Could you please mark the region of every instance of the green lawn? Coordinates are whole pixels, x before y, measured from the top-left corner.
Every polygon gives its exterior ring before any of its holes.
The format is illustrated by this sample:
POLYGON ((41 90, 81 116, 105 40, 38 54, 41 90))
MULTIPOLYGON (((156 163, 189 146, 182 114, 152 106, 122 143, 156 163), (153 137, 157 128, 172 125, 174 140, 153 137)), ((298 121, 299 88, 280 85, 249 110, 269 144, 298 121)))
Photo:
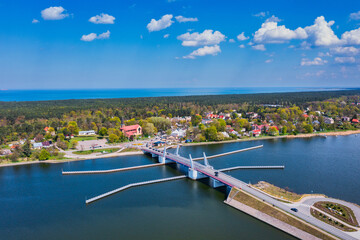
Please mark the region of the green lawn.
POLYGON ((94 153, 112 153, 117 151, 121 148, 108 148, 104 149, 97 149, 91 150, 79 151, 75 151, 72 153, 79 155, 86 155, 94 153))
POLYGON ((73 138, 69 141, 71 142, 75 140, 80 141, 92 140, 96 140, 99 138, 96 136, 77 136, 73 138))

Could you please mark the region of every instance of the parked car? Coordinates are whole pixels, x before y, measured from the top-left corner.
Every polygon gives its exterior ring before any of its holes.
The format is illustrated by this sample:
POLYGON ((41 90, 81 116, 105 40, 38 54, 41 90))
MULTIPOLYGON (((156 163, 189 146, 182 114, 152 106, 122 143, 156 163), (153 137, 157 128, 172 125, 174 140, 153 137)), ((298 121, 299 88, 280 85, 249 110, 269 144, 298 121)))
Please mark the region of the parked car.
POLYGON ((298 212, 298 209, 296 208, 291 208, 292 211, 297 212, 298 212))

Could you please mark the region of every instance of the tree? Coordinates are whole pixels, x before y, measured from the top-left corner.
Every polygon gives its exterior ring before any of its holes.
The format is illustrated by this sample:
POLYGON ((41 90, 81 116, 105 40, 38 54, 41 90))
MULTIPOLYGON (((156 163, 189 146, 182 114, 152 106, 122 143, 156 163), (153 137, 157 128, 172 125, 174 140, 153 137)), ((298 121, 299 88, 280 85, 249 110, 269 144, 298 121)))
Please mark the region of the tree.
POLYGON ((26 157, 30 157, 31 155, 31 146, 29 141, 26 141, 22 148, 23 149, 23 153, 26 157))
POLYGON ((283 126, 282 129, 282 134, 286 134, 287 132, 287 126, 283 126))
POLYGON ((119 137, 118 136, 114 134, 110 134, 109 137, 109 141, 110 143, 114 143, 118 141, 119 139, 119 137))
POLYGON ((104 127, 102 127, 99 132, 99 135, 104 136, 108 135, 107 134, 107 129, 104 127))
POLYGON ((44 160, 48 160, 50 158, 50 154, 46 149, 42 149, 39 155, 39 160, 42 160, 40 161, 44 160))
POLYGON ((309 124, 306 124, 304 127, 304 128, 307 134, 308 133, 312 133, 313 131, 313 126, 309 124))
POLYGON ((44 138, 45 137, 41 134, 37 134, 35 138, 36 143, 37 142, 41 142, 44 138))
POLYGON ((78 141, 77 140, 73 140, 71 143, 71 148, 75 149, 78 144, 78 141))
POLYGON ((163 131, 165 131, 170 128, 171 128, 171 123, 169 119, 167 119, 160 117, 151 117, 150 119, 149 117, 149 122, 153 123, 156 129, 163 131))
POLYGON ((199 122, 200 124, 202 120, 202 116, 198 114, 195 115, 191 117, 191 122, 193 126, 195 126, 199 125, 199 122))
POLYGON ((96 132, 98 132, 98 128, 95 122, 91 122, 91 129, 95 131, 96 132))
POLYGON ((59 140, 63 141, 65 140, 65 137, 63 133, 59 133, 57 136, 57 139, 61 139, 59 140))
POLYGON ((270 134, 268 135, 274 136, 279 135, 279 133, 278 129, 274 126, 270 127, 268 133, 270 134))
POLYGON ((66 142, 65 141, 61 141, 59 138, 56 143, 56 146, 64 150, 68 149, 68 146, 66 142))
POLYGON ((155 124, 147 122, 143 124, 142 129, 144 135, 146 136, 150 136, 154 135, 157 131, 157 130, 154 125, 155 124))
POLYGON ((215 126, 212 126, 208 127, 205 131, 205 136, 207 140, 211 141, 215 141, 217 138, 217 130, 215 126))
POLYGON ((77 123, 74 121, 70 121, 68 124, 67 129, 68 127, 68 130, 72 133, 70 134, 78 135, 79 133, 79 129, 77 123))

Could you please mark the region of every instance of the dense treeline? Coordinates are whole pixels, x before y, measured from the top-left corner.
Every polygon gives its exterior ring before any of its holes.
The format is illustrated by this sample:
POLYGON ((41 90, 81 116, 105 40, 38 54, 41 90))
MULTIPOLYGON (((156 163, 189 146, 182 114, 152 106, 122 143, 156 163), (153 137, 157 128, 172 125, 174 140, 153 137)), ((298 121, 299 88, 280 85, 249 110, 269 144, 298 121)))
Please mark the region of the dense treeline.
POLYGON ((64 114, 68 114, 72 111, 84 111, 86 110, 93 111, 109 109, 113 109, 113 115, 119 117, 123 117, 127 119, 138 117, 148 117, 148 112, 157 108, 162 110, 161 114, 171 114, 174 116, 180 116, 191 115, 195 112, 200 112, 206 110, 217 111, 221 111, 222 105, 239 104, 246 103, 250 105, 267 104, 277 104, 287 106, 303 104, 307 102, 322 101, 327 99, 360 94, 360 89, 354 89, 354 90, 334 91, 306 92, 288 93, 244 94, 224 95, 192 96, 170 97, 127 98, 111 99, 62 100, 63 101, 45 101, 23 102, 0 102, 0 119, 6 119, 9 124, 13 124, 19 116, 27 119, 48 118, 61 118, 64 114))

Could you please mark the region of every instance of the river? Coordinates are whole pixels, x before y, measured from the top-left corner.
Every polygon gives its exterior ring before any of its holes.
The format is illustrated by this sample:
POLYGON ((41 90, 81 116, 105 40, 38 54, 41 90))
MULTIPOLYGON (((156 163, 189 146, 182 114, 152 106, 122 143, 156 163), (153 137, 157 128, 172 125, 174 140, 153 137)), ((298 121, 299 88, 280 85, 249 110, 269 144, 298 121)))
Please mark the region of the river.
MULTIPOLYGON (((77 170, 108 169, 154 163, 154 159, 144 155, 122 157, 53 164, 39 164, 0 168, 0 239, 176 239, 293 239, 292 237, 224 204, 225 196, 223 192, 212 188, 201 182, 187 179, 130 189, 86 206, 85 199, 109 191, 129 183, 181 175, 175 168, 167 166, 101 175, 61 176, 61 170, 77 170)), ((323 193, 329 196, 360 204, 360 191, 358 187, 360 164, 360 136, 353 135, 325 138, 320 137, 301 139, 281 139, 185 147, 179 153, 185 156, 191 153, 193 157, 201 157, 203 150, 209 155, 262 144, 264 148, 251 151, 209 160, 215 168, 223 168, 241 165, 285 165, 285 170, 237 170, 228 173, 246 182, 254 183, 261 180, 267 181, 281 187, 287 187, 298 193, 323 193)))

